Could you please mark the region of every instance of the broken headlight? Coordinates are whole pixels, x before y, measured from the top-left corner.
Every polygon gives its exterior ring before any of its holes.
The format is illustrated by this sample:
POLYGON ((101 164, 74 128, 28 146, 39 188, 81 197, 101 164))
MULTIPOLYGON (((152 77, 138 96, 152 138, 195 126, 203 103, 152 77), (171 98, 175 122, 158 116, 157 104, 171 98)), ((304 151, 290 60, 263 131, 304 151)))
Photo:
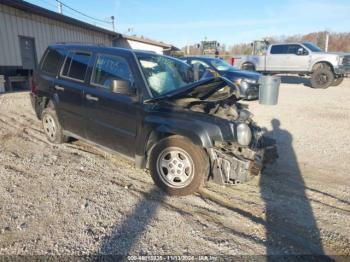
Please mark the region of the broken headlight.
POLYGON ((252 139, 252 133, 250 128, 247 124, 243 123, 240 123, 237 127, 237 139, 239 144, 243 146, 248 146, 250 143, 252 139))

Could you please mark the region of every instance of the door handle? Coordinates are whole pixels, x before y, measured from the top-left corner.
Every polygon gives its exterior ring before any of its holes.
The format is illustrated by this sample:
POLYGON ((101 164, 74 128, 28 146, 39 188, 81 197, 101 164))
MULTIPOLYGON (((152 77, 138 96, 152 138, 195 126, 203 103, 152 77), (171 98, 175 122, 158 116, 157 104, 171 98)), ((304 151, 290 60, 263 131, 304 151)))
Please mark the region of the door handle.
POLYGON ((64 91, 65 89, 66 88, 56 85, 55 84, 55 89, 59 91, 64 91))
POLYGON ((100 100, 96 97, 89 94, 87 94, 86 97, 87 100, 94 101, 98 101, 100 100))

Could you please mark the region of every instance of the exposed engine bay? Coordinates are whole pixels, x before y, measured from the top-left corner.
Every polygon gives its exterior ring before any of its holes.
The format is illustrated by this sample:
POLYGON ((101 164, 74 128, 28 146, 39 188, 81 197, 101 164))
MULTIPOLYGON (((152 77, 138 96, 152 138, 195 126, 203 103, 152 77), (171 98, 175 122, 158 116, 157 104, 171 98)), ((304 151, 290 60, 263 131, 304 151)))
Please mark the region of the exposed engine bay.
POLYGON ((228 121, 236 126, 244 125, 247 130, 251 133, 251 138, 248 143, 243 145, 239 143, 239 136, 237 141, 229 141, 221 142, 215 141, 214 147, 206 149, 210 159, 211 173, 208 179, 223 185, 241 183, 251 180, 255 176, 259 175, 266 164, 274 161, 278 156, 274 140, 265 136, 265 131, 256 125, 252 119, 252 115, 247 109, 248 107, 238 102, 239 95, 236 89, 230 85, 217 86, 216 88, 206 85, 182 97, 178 97, 165 101, 187 110, 211 115, 228 121))

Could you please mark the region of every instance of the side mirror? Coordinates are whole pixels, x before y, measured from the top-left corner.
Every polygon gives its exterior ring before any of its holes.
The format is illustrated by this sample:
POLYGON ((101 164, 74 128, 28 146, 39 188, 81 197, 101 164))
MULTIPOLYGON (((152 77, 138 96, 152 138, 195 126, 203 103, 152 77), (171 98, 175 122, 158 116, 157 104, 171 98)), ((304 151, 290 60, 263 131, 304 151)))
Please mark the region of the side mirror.
POLYGON ((297 51, 297 55, 307 55, 308 54, 307 50, 306 50, 303 48, 299 48, 297 51))
POLYGON ((112 92, 121 94, 130 96, 135 95, 136 95, 136 90, 132 85, 130 81, 124 80, 112 80, 111 85, 111 90, 112 92))

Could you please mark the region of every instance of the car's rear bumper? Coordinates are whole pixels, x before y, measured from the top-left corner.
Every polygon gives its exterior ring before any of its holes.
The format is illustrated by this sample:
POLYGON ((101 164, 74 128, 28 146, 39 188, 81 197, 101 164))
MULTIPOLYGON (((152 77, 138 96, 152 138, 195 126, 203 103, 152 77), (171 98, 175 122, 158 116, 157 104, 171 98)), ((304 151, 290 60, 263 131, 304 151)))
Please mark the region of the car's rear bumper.
POLYGON ((41 119, 42 106, 41 101, 39 98, 35 93, 31 92, 30 95, 31 104, 35 112, 38 119, 41 119))

